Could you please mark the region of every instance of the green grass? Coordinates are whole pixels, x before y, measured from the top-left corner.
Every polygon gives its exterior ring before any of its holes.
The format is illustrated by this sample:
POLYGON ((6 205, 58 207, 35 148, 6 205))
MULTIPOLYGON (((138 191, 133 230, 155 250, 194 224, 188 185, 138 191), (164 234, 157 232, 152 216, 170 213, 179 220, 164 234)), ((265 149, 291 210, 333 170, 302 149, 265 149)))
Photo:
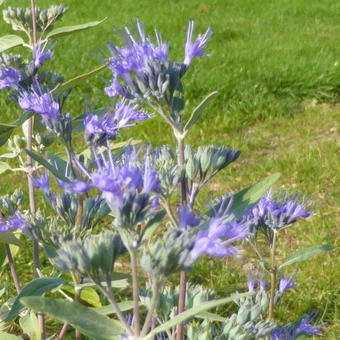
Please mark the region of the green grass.
MULTIPOLYGON (((189 137, 189 142, 196 145, 215 143, 235 147, 242 151, 240 159, 211 183, 206 193, 220 194, 240 189, 272 173, 281 172, 282 176, 276 187, 301 192, 312 197, 315 202, 316 216, 293 227, 283 238, 280 253, 282 257, 299 248, 325 243, 335 244, 339 242, 337 227, 339 223, 339 120, 340 60, 340 43, 339 24, 340 2, 333 0, 293 0, 261 1, 245 0, 239 1, 203 0, 89 1, 70 0, 66 2, 70 10, 63 19, 64 26, 109 17, 106 22, 92 31, 60 39, 53 61, 45 64, 50 68, 70 78, 97 66, 97 60, 90 54, 105 48, 105 43, 110 40, 118 41, 111 27, 132 23, 135 17, 141 17, 149 30, 156 26, 163 34, 164 38, 172 41, 171 52, 175 59, 181 60, 188 18, 196 19, 198 31, 202 32, 208 24, 212 25, 214 34, 208 46, 210 57, 197 60, 185 79, 188 108, 195 106, 207 93, 218 90, 219 96, 189 137)), ((299 287, 286 295, 287 310, 278 310, 278 318, 291 320, 312 309, 320 309, 323 321, 330 323, 325 330, 325 339, 336 340, 340 331, 338 321, 340 262, 334 251, 297 266, 299 287)), ((244 259, 221 261, 209 260, 200 261, 193 274, 193 280, 214 288, 220 295, 244 288, 243 282, 248 264, 244 259)), ((75 116, 82 113, 84 102, 97 100, 100 104, 109 102, 102 93, 104 83, 100 75, 75 88, 67 109, 75 116)), ((150 141, 155 144, 172 142, 168 127, 157 117, 123 133, 121 139, 132 137, 150 141)), ((1 121, 14 121, 20 113, 2 91, 0 95, 1 121)), ((23 177, 7 175, 0 178, 0 193, 8 192, 7 182, 11 181, 10 188, 25 187, 23 177)), ((1 34, 9 33, 9 28, 0 22, 1 34)), ((27 270, 28 264, 19 259, 21 272, 27 270)), ((11 6, 26 4, 27 1, 12 0, 11 6)), ((44 6, 60 2, 45 0, 44 6)), ((102 77, 109 80, 109 74, 104 72, 102 77)))

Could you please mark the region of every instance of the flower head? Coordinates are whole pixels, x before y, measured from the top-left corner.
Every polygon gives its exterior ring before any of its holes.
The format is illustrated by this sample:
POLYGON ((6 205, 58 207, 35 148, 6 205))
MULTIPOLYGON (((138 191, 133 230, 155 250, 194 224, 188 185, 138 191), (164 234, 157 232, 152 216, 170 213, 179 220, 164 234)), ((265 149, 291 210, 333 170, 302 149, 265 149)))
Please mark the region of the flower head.
POLYGON ((308 317, 304 317, 306 318, 302 318, 299 325, 296 330, 296 332, 298 335, 305 334, 321 335, 320 328, 322 327, 311 325, 308 317))
POLYGON ((109 48, 113 58, 109 58, 110 65, 115 74, 121 77, 125 78, 129 72, 133 71, 138 73, 142 71, 149 61, 156 59, 163 62, 167 61, 168 55, 168 44, 163 43, 161 36, 157 31, 155 32, 157 44, 153 43, 151 38, 145 34, 144 26, 138 19, 136 28, 137 38, 132 35, 128 27, 125 27, 124 31, 121 34, 125 41, 126 45, 121 48, 116 47, 111 44, 109 48))
POLYGON ((259 287, 261 290, 265 290, 267 288, 267 284, 265 280, 263 280, 262 275, 262 273, 259 273, 255 275, 251 271, 248 276, 248 280, 247 283, 249 292, 251 292, 255 290, 255 289, 259 287))
POLYGON ((52 96, 49 92, 42 93, 40 90, 36 91, 37 90, 33 90, 29 92, 25 91, 21 93, 18 99, 18 103, 22 109, 28 111, 33 112, 42 116, 43 121, 56 120, 59 113, 60 109, 59 103, 55 101, 52 96))
POLYGON ((188 226, 193 227, 197 226, 201 221, 201 219, 196 217, 195 213, 190 210, 187 206, 180 206, 178 210, 179 222, 179 228, 182 229, 186 229, 188 226))
POLYGON ((297 285, 296 282, 294 282, 292 278, 288 278, 282 277, 279 281, 279 292, 282 294, 287 290, 296 286, 297 285))
POLYGON ((119 101, 116 106, 114 113, 110 114, 106 113, 101 117, 91 114, 87 114, 84 120, 85 132, 88 141, 94 141, 101 143, 110 139, 114 139, 118 134, 120 130, 127 127, 134 126, 136 121, 142 121, 151 117, 144 112, 138 109, 136 105, 132 105, 128 104, 124 101, 119 101))
POLYGON ((0 89, 4 89, 13 87, 17 85, 21 79, 21 77, 19 71, 13 68, 9 67, 2 67, 0 64, 0 89))
POLYGON ((23 229, 26 227, 26 223, 25 221, 19 212, 17 212, 12 216, 11 216, 6 220, 2 220, 4 219, 0 218, 0 232, 5 232, 10 231, 16 229, 23 229))
POLYGON ((44 61, 51 59, 53 55, 53 53, 50 49, 45 52, 43 47, 39 44, 34 48, 33 59, 34 64, 36 67, 40 67, 43 65, 44 61))
POLYGON ((79 193, 83 193, 88 191, 92 186, 89 184, 85 182, 80 180, 76 180, 71 182, 65 182, 57 178, 56 179, 56 180, 58 184, 61 188, 67 192, 79 193))
POLYGON ((213 217, 209 222, 208 228, 200 230, 198 234, 193 248, 191 253, 192 257, 196 259, 202 255, 205 254, 221 257, 233 255, 234 256, 238 256, 238 249, 233 246, 229 246, 229 244, 235 241, 246 238, 248 234, 246 226, 242 224, 235 222, 224 223, 221 219, 217 217, 213 217))
POLYGON ((33 184, 33 185, 35 188, 43 190, 43 192, 47 193, 51 192, 50 191, 49 177, 47 173, 46 173, 36 178, 32 178, 33 184))
POLYGON ((208 27, 208 28, 204 34, 205 35, 199 35, 196 41, 192 42, 192 38, 194 27, 194 21, 190 19, 187 34, 187 39, 185 45, 185 56, 184 63, 185 65, 189 65, 195 57, 201 56, 205 56, 206 54, 204 50, 205 47, 207 42, 211 36, 212 35, 212 31, 210 27, 208 27))
POLYGON ((311 325, 310 320, 310 316, 307 315, 302 318, 296 322, 289 324, 285 326, 276 328, 272 331, 271 336, 271 340, 296 340, 302 335, 310 334, 315 335, 319 335, 321 334, 320 330, 322 326, 317 326, 311 325))
POLYGON ((204 48, 211 34, 210 27, 203 36, 199 36, 195 42, 192 42, 193 24, 190 20, 185 51, 185 58, 184 63, 173 62, 168 59, 169 49, 169 44, 163 42, 161 35, 155 30, 155 42, 146 34, 142 23, 137 20, 136 31, 137 35, 133 35, 127 26, 121 34, 125 41, 125 46, 119 47, 110 44, 109 49, 111 56, 108 60, 108 65, 112 72, 112 80, 110 85, 105 88, 106 94, 111 97, 121 95, 126 98, 144 100, 150 96, 158 98, 163 97, 168 88, 172 92, 176 87, 179 78, 183 76, 192 59, 196 57, 205 55, 204 48))
POLYGON ((299 201, 298 195, 290 196, 286 193, 273 197, 272 191, 269 191, 249 212, 246 218, 252 231, 255 231, 262 228, 276 229, 280 229, 286 226, 294 223, 300 218, 306 218, 312 215, 312 213, 306 210, 304 201, 299 201))

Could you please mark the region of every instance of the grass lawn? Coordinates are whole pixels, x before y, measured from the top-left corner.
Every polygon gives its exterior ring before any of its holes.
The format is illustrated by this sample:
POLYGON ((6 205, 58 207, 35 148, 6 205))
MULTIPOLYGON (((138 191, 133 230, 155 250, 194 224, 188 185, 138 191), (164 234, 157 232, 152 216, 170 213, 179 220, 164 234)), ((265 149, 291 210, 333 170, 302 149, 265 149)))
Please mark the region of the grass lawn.
MULTIPOLYGON (((340 40, 340 2, 335 0, 282 0, 270 1, 238 0, 172 0, 118 1, 100 0, 94 1, 64 0, 70 10, 63 19, 64 26, 108 17, 105 23, 91 31, 59 39, 54 59, 46 64, 48 68, 69 78, 94 68, 99 64, 94 55, 105 49, 106 42, 112 40, 118 42, 111 27, 132 23, 137 16, 144 21, 147 29, 158 28, 165 40, 172 40, 171 55, 181 61, 188 18, 196 19, 197 32, 202 32, 211 23, 214 34, 208 46, 210 57, 195 62, 185 80, 188 108, 193 107, 207 94, 215 90, 219 91, 219 96, 207 112, 205 120, 198 124, 189 138, 189 142, 195 145, 210 144, 224 144, 242 150, 240 159, 211 183, 207 191, 221 194, 245 187, 272 173, 278 172, 282 174, 276 187, 301 192, 313 198, 317 215, 295 226, 283 240, 280 255, 284 256, 296 249, 326 243, 337 244, 339 220, 339 140, 340 40)), ((325 329, 324 339, 336 340, 340 331, 338 320, 340 263, 338 253, 334 251, 298 266, 297 280, 300 285, 286 296, 287 309, 278 311, 278 318, 293 320, 296 316, 318 308, 324 321, 330 324, 325 329)), ((242 259, 224 261, 202 260, 194 270, 193 280, 214 288, 221 295, 243 288, 247 264, 242 259)), ((67 109, 75 116, 81 114, 85 102, 109 103, 103 94, 104 79, 109 79, 109 74, 104 72, 73 90, 67 109)), ((156 117, 150 121, 123 133, 120 139, 139 138, 157 144, 171 142, 168 127, 156 117)), ((0 94, 1 122, 14 121, 20 113, 16 106, 8 101, 3 90, 0 94)), ((7 182, 11 181, 13 191, 18 185, 25 189, 23 180, 8 174, 0 179, 0 193, 8 192, 7 182)), ((8 0, 7 5, 20 6, 29 2, 21 0, 8 0)), ((10 32, 9 28, 0 22, 1 35, 10 32)), ((43 7, 60 1, 38 1, 43 7)))

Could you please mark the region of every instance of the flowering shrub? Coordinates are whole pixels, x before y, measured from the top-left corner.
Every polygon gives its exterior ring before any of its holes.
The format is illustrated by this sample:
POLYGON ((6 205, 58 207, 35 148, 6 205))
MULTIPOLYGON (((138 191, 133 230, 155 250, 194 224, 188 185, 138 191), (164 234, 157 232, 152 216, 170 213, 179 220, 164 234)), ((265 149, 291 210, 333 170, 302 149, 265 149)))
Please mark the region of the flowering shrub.
MULTIPOLYGON (((75 338, 80 340, 81 334, 97 340, 119 339, 250 339, 293 340, 304 334, 320 334, 320 326, 313 326, 315 315, 305 315, 295 322, 281 325, 275 321, 274 311, 286 291, 295 287, 294 275, 289 276, 283 271, 290 265, 300 262, 332 247, 325 245, 300 250, 280 262, 276 255, 282 230, 314 214, 306 200, 283 192, 276 193, 270 189, 279 176, 275 174, 237 193, 213 198, 202 207, 197 199, 208 182, 239 157, 240 151, 223 146, 212 145, 195 148, 185 143, 185 139, 217 92, 210 93, 188 116, 184 93, 184 79, 191 64, 198 57, 205 56, 212 32, 209 28, 195 39, 194 22, 189 20, 183 62, 172 61, 169 56, 169 44, 164 43, 159 32, 155 31, 155 41, 146 34, 142 22, 136 21, 135 33, 127 26, 121 33, 125 43, 121 48, 109 43, 110 56, 103 65, 111 70, 113 76, 103 91, 112 99, 112 105, 103 109, 83 113, 81 123, 64 111, 64 105, 74 81, 64 81, 63 77, 40 70, 53 56, 51 37, 95 26, 100 22, 53 30, 52 26, 66 11, 61 5, 42 12, 32 1, 32 10, 9 8, 4 13, 4 18, 14 29, 24 31, 29 37, 29 44, 17 36, 2 39, 7 49, 19 45, 30 46, 33 59, 26 61, 16 55, 2 55, 0 67, 0 88, 10 90, 10 98, 26 113, 1 136, 2 143, 8 142, 11 158, 17 158, 21 169, 28 174, 31 213, 22 213, 22 194, 16 192, 0 199, 0 240, 4 247, 18 295, 0 309, 0 318, 3 326, 19 317, 22 330, 32 339, 46 338, 43 314, 64 322, 57 339, 64 339, 69 325, 76 329, 75 338), (258 260, 258 268, 249 274, 248 291, 217 299, 214 292, 190 283, 189 271, 202 256, 242 256, 242 247, 251 245, 258 260), (117 148, 115 142, 121 130, 150 119, 157 114, 167 123, 176 143, 176 149, 166 145, 155 148, 147 144, 124 143, 117 148), (20 232, 33 241, 35 279, 21 287, 9 244, 21 245, 20 232), (39 270, 39 248, 43 249, 53 268, 53 277, 43 276, 39 270), (236 312, 225 317, 206 311, 231 302, 236 305, 236 312), (34 190, 41 190, 53 213, 35 208, 34 190), (110 303, 103 307, 85 305, 84 292, 91 292, 101 301, 110 303), (64 158, 45 150, 57 138, 65 148, 64 158), (86 149, 82 151, 74 141, 75 130, 83 130, 86 149), (24 126, 26 139, 18 136, 8 140, 12 131, 26 120, 28 124, 24 126), (41 122, 46 131, 34 133, 33 118, 41 122), (178 287, 171 284, 170 278, 180 273, 180 283, 178 287), (121 289, 127 290, 128 300, 122 299, 121 289), (59 188, 49 185, 52 176, 59 188), (50 297, 41 296, 51 290, 55 293, 50 297), (28 167, 23 158, 25 152, 28 158, 28 167), (20 313, 27 308, 28 314, 20 313)), ((11 169, 5 162, 4 169, 11 169)))

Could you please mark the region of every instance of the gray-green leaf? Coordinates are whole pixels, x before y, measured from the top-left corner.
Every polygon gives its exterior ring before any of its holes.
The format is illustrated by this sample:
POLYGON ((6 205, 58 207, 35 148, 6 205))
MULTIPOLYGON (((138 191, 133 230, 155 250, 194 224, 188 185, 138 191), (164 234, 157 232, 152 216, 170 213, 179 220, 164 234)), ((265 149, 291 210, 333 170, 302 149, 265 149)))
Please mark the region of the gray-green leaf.
POLYGON ((69 182, 69 181, 65 176, 63 170, 64 169, 59 169, 47 161, 43 158, 33 152, 29 150, 25 150, 25 151, 29 156, 40 164, 42 165, 48 170, 55 176, 65 182, 69 182))
POLYGON ((0 174, 2 174, 6 172, 11 170, 11 168, 7 162, 0 161, 0 174))
POLYGON ((96 340, 116 340, 118 336, 122 334, 124 330, 120 322, 108 318, 97 313, 92 309, 76 303, 60 299, 47 298, 43 297, 26 297, 21 299, 22 303, 27 307, 37 312, 41 312, 60 321, 68 323, 85 335, 96 340))
POLYGON ((257 203, 279 178, 281 174, 277 173, 267 177, 261 181, 247 188, 242 190, 233 196, 234 197, 231 209, 230 210, 236 218, 237 217, 241 216, 244 212, 253 207, 257 203))
POLYGON ((75 77, 62 83, 52 90, 53 95, 60 95, 65 91, 70 88, 74 87, 77 84, 91 77, 105 69, 107 65, 105 64, 106 65, 101 65, 101 66, 94 69, 93 70, 75 77))
POLYGON ((22 329, 25 334, 29 335, 30 339, 33 340, 41 340, 41 335, 39 327, 38 320, 36 316, 32 311, 31 313, 20 318, 19 323, 22 329))
POLYGON ((193 111, 189 119, 184 128, 184 131, 188 131, 199 119, 202 113, 210 103, 215 96, 217 96, 218 92, 215 91, 208 95, 193 111))
MULTIPOLYGON (((261 181, 253 185, 248 187, 233 195, 233 200, 231 206, 228 210, 228 214, 225 217, 225 222, 230 221, 240 216, 245 212, 253 207, 278 179, 281 176, 278 173, 267 177, 261 181)), ((220 204, 218 204, 206 213, 209 216, 214 216, 216 210, 218 210, 220 204)))
POLYGON ((283 263, 279 267, 280 269, 289 265, 301 262, 306 260, 321 253, 321 252, 333 250, 335 247, 330 245, 324 244, 326 245, 320 245, 303 249, 299 250, 291 255, 284 259, 283 263))
POLYGON ((10 231, 6 231, 8 232, 1 232, 0 235, 0 244, 13 244, 19 247, 22 247, 23 245, 23 243, 10 231))
POLYGON ((178 324, 183 322, 190 318, 194 317, 200 313, 205 311, 219 306, 242 298, 254 294, 252 293, 245 293, 241 294, 236 294, 229 297, 216 300, 208 301, 201 304, 183 312, 177 315, 171 319, 167 321, 161 325, 153 329, 143 340, 150 340, 154 338, 154 336, 162 332, 164 332, 174 327, 178 324))
POLYGON ((1 146, 6 143, 6 142, 11 135, 13 131, 15 128, 20 126, 29 118, 34 114, 26 111, 18 120, 11 124, 6 124, 0 123, 0 146, 1 146))
POLYGON ((65 281, 58 278, 37 278, 26 285, 15 299, 12 307, 10 311, 5 320, 7 322, 12 320, 17 317, 24 308, 23 304, 22 304, 20 299, 28 296, 30 297, 35 296, 39 296, 50 290, 55 289, 62 285, 66 283, 65 281))
POLYGON ((0 37, 0 53, 1 53, 7 50, 15 47, 20 46, 24 44, 24 40, 19 36, 15 35, 6 35, 2 37, 0 37))
POLYGON ((62 36, 81 31, 94 27, 100 24, 106 20, 107 18, 102 19, 104 20, 90 22, 82 24, 77 25, 60 27, 53 30, 47 34, 46 39, 56 38, 62 36))
MULTIPOLYGON (((101 307, 93 308, 93 310, 99 314, 104 315, 109 315, 117 313, 113 309, 112 305, 107 305, 101 307)), ((123 312, 130 310, 133 308, 133 301, 128 300, 130 301, 125 301, 118 303, 119 309, 123 312)))

